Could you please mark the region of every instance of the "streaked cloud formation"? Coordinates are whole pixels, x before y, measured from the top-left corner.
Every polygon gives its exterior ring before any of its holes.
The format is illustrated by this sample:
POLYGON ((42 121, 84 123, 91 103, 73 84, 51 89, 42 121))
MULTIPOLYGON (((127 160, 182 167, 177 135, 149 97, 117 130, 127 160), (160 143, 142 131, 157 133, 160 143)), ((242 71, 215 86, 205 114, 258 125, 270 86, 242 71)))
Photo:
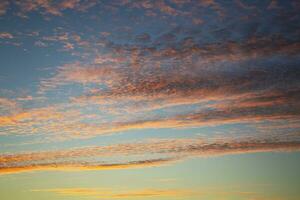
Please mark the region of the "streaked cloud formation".
POLYGON ((183 1, 179 0, 132 1, 122 0, 105 1, 69 0, 58 1, 45 0, 26 0, 22 1, 1 1, 0 14, 6 25, 0 33, 0 44, 4 46, 3 73, 0 77, 1 84, 0 97, 0 137, 4 138, 0 158, 0 173, 8 173, 37 170, 108 169, 156 166, 196 156, 213 156, 242 153, 285 151, 298 151, 300 138, 300 82, 299 57, 300 49, 299 4, 295 1, 273 1, 249 2, 238 0, 229 3, 215 0, 183 1), (91 141, 102 141, 101 138, 110 138, 111 144, 100 146, 91 141), (19 29, 10 24, 10 17, 26 28, 19 29), (141 142, 131 141, 135 134, 141 134, 141 142), (14 60, 11 51, 23 59, 20 63, 14 60), (196 129, 203 140, 195 139, 196 129), (222 141, 209 141, 222 135, 222 141), (72 149, 63 150, 59 145, 66 145, 72 149), (58 144, 54 149, 50 150, 51 144, 58 144), (46 22, 50 24, 46 27, 40 26, 46 22), (8 146, 18 148, 6 150, 8 146), (152 139, 159 135, 161 140, 152 139), (126 137, 125 142, 118 138, 126 137), (79 16, 76 21, 73 16, 79 16), (149 132, 157 134, 152 136, 149 132))
POLYGON ((119 144, 99 147, 90 147, 77 149, 54 151, 37 152, 1 155, 0 160, 1 161, 0 170, 1 174, 22 172, 40 170, 63 170, 67 171, 71 170, 97 170, 120 169, 147 167, 152 167, 166 164, 191 157, 198 156, 203 157, 227 155, 228 154, 238 154, 258 152, 270 152, 275 151, 279 152, 300 151, 300 143, 291 141, 282 142, 274 141, 241 141, 223 142, 207 143, 199 139, 174 139, 172 140, 154 140, 142 143, 119 144), (142 156, 143 159, 138 160, 133 156, 142 156), (117 158, 117 162, 109 159, 111 158, 117 158), (118 161, 125 157, 127 161, 118 161), (102 158, 108 158, 106 160, 102 158))
POLYGON ((298 200, 300 195, 300 78, 300 3, 296 0, 235 0, 231 1, 215 0, 0 0, 0 199, 31 200, 133 199, 190 200, 206 199, 215 200, 298 200))

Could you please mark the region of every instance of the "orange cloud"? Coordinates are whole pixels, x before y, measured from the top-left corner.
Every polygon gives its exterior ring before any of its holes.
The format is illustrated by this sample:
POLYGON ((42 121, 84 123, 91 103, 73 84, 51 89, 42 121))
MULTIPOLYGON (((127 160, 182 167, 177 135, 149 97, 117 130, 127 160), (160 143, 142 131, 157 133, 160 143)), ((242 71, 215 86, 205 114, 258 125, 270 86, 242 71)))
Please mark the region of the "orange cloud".
POLYGON ((101 170, 124 169, 150 167, 159 166, 192 157, 197 157, 218 156, 230 154, 238 154, 258 152, 276 152, 280 151, 287 152, 300 150, 300 142, 275 142, 264 140, 233 141, 227 140, 208 143, 198 139, 175 139, 171 140, 154 140, 142 143, 117 144, 108 146, 83 148, 70 150, 50 151, 15 154, 0 155, 0 174, 24 172, 28 171, 49 170, 63 170, 67 171, 82 170, 101 170), (136 161, 132 160, 132 156, 138 155, 149 156, 157 156, 160 158, 140 160, 136 161), (116 163, 99 159, 114 157, 119 158, 124 157, 128 161, 122 161, 116 163), (95 161, 87 161, 91 159, 95 161))
POLYGON ((155 160, 150 160, 134 161, 125 163, 101 164, 97 164, 80 162, 76 163, 77 162, 67 164, 61 163, 57 163, 37 164, 16 166, 4 167, 0 167, 0 175, 1 175, 26 172, 39 171, 80 171, 85 170, 83 171, 96 170, 106 170, 129 169, 140 168, 151 167, 160 166, 166 164, 168 164, 174 160, 172 159, 157 159, 155 160))
POLYGON ((255 192, 239 190, 241 189, 238 187, 234 189, 231 188, 233 186, 230 186, 230 189, 228 187, 212 188, 195 188, 191 189, 181 188, 174 188, 164 189, 152 187, 153 188, 146 188, 128 189, 120 188, 116 189, 110 188, 82 188, 78 187, 72 188, 62 188, 40 189, 34 189, 29 191, 33 192, 54 193, 58 195, 65 196, 73 196, 80 197, 78 196, 86 197, 114 199, 118 199, 147 198, 178 198, 182 199, 192 197, 196 197, 209 198, 213 197, 222 198, 247 198, 260 200, 264 200, 271 199, 264 196, 266 195, 255 192))
MULTIPOLYGON (((62 104, 57 106, 37 108, 11 114, 0 116, 0 127, 11 131, 5 131, 5 135, 11 132, 21 134, 37 134, 41 133, 50 134, 52 139, 63 140, 73 138, 84 138, 93 137, 99 135, 105 135, 117 133, 125 131, 147 129, 172 128, 189 128, 196 127, 215 126, 224 124, 245 123, 256 123, 264 121, 275 121, 279 122, 284 120, 287 122, 299 119, 300 110, 296 109, 298 106, 298 90, 282 91, 272 91, 260 94, 255 92, 233 95, 226 97, 219 102, 218 99, 223 96, 222 91, 207 91, 203 99, 197 99, 198 92, 193 90, 190 95, 184 94, 176 94, 169 96, 161 94, 154 96, 147 101, 143 98, 131 100, 134 101, 142 101, 141 106, 134 104, 127 107, 122 104, 120 108, 113 103, 106 107, 102 106, 102 111, 109 112, 117 112, 119 108, 124 112, 128 112, 133 118, 129 119, 116 117, 108 121, 102 122, 101 112, 96 110, 91 114, 85 114, 85 110, 90 106, 101 105, 105 105, 105 102, 102 103, 98 98, 90 97, 79 99, 75 99, 72 104, 62 104), (142 111, 147 112, 157 109, 165 109, 169 107, 183 105, 196 105, 199 103, 205 103, 200 109, 191 113, 181 114, 174 114, 164 117, 157 116, 137 119, 135 115, 142 111), (209 104, 205 105, 209 101, 214 102, 209 104), (89 124, 85 121, 90 118, 89 124), (162 100, 156 102, 160 97, 162 100)), ((99 73, 107 73, 100 69, 99 73)), ((126 101, 131 101, 130 96, 126 101)))
POLYGON ((176 189, 149 189, 122 191, 118 191, 118 192, 110 189, 104 188, 57 188, 55 189, 45 189, 31 190, 34 192, 50 192, 65 196, 87 196, 101 198, 117 199, 138 198, 159 197, 184 197, 191 196, 197 194, 196 192, 190 190, 176 189))
POLYGON ((58 112, 55 112, 54 108, 50 107, 46 107, 44 108, 38 108, 23 112, 18 112, 14 114, 4 116, 0 116, 0 126, 6 126, 17 125, 17 124, 30 126, 33 123, 37 122, 41 122, 53 119, 58 119, 62 117, 62 114, 58 112))

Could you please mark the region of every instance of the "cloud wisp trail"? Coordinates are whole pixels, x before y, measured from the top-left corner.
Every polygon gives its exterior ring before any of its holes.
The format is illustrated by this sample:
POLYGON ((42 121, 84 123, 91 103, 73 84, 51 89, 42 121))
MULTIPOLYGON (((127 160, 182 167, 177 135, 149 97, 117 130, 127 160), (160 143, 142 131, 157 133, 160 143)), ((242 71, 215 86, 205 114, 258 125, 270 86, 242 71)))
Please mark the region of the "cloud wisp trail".
POLYGON ((221 156, 231 154, 239 154, 261 152, 288 152, 300 150, 300 142, 288 141, 283 142, 262 140, 236 141, 226 141, 210 143, 205 142, 199 139, 179 139, 163 140, 153 140, 145 142, 122 144, 98 147, 88 147, 68 150, 64 150, 7 154, 0 155, 1 164, 0 169, 1 174, 24 172, 28 171, 53 170, 74 171, 79 170, 101 170, 124 169, 151 167, 160 166, 192 157, 202 157, 221 156), (114 158, 126 158, 122 161, 103 160, 103 158, 114 158), (136 160, 135 156, 142 156, 143 159, 136 160))

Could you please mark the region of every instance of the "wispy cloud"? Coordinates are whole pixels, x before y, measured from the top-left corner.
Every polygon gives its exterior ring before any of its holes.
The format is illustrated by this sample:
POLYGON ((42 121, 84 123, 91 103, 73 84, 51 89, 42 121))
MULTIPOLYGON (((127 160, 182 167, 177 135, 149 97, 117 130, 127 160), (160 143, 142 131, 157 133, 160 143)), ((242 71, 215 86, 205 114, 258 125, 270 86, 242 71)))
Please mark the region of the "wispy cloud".
POLYGON ((300 48, 298 42, 292 42, 282 38, 275 41, 271 38, 258 38, 254 37, 239 43, 231 42, 218 43, 201 46, 194 43, 192 39, 176 42, 171 45, 156 40, 148 47, 111 44, 107 47, 111 53, 98 54, 93 62, 85 64, 80 62, 68 64, 58 67, 55 75, 41 81, 41 91, 46 92, 75 84, 84 88, 82 95, 69 97, 72 103, 83 106, 93 105, 102 107, 102 111, 114 114, 121 112, 126 112, 129 119, 121 121, 114 119, 108 123, 93 126, 95 133, 102 134, 134 129, 153 128, 197 127, 231 123, 252 122, 266 120, 299 119, 299 105, 298 100, 299 82, 297 78, 297 61, 286 62, 284 68, 272 60, 273 56, 280 55, 286 59, 290 57, 296 58, 300 48), (198 108, 194 111, 186 114, 176 113, 166 117, 155 116, 151 118, 151 112, 183 105, 193 105, 198 108), (132 114, 133 113, 149 112, 149 117, 140 118, 132 114), (260 60, 258 65, 249 66, 248 63, 256 59, 260 60), (154 47, 161 44, 161 48, 154 47), (277 65, 272 67, 268 65, 277 65))
MULTIPOLYGON (((239 137, 226 138, 221 142, 206 142, 202 140, 184 139, 174 139, 125 144, 115 140, 115 145, 64 150, 8 154, 0 155, 0 173, 45 170, 119 169, 138 167, 158 166, 194 156, 214 156, 244 153, 278 151, 295 151, 299 150, 300 92, 299 68, 300 54, 299 28, 295 25, 299 17, 290 2, 285 5, 270 2, 263 6, 239 1, 228 3, 213 0, 185 1, 179 0, 105 1, 66 0, 62 1, 42 0, 25 0, 13 2, 3 0, 0 4, 0 16, 13 16, 17 15, 29 18, 31 14, 43 14, 39 20, 49 19, 52 25, 57 24, 61 26, 47 29, 16 31, 8 29, 0 33, 1 42, 5 44, 15 40, 33 48, 42 47, 41 54, 45 50, 49 56, 64 58, 62 62, 43 71, 30 84, 38 83, 30 93, 22 91, 27 95, 4 95, 0 97, 0 137, 14 136, 37 137, 41 143, 48 143, 75 139, 79 140, 99 136, 135 131, 173 129, 209 128, 226 124, 232 127, 246 124, 253 127, 253 133, 240 134, 246 129, 241 128, 237 131, 243 141, 237 141, 239 137), (79 23, 68 18, 70 14, 78 17, 79 23), (80 28, 74 25, 83 22, 90 22, 80 28), (104 26, 106 24, 117 24, 116 27, 104 26), (233 17, 232 10, 237 11, 233 17), (292 10, 282 11, 286 8, 292 10)), ((22 70, 14 69, 18 74, 22 70)))
POLYGON ((50 151, 1 155, 0 158, 1 163, 0 170, 1 174, 41 170, 64 170, 68 171, 77 170, 100 170, 121 169, 147 167, 160 166, 164 164, 169 164, 175 161, 197 156, 203 157, 227 155, 228 154, 238 154, 258 152, 291 151, 300 151, 300 143, 291 141, 282 142, 261 140, 235 141, 225 140, 221 142, 208 143, 198 139, 173 139, 171 140, 154 140, 142 143, 138 143, 120 144, 108 146, 83 148, 70 150, 50 151), (119 158, 125 157, 127 161, 122 161, 118 162, 106 160, 100 160, 106 157, 110 158, 114 157, 119 158), (135 160, 134 156, 143 156, 151 159, 135 160), (155 158, 150 158, 154 156, 155 158))
POLYGON ((15 37, 11 34, 12 33, 7 32, 0 32, 0 39, 11 39, 15 37))
POLYGON ((118 191, 118 192, 111 189, 105 188, 58 188, 54 189, 43 189, 31 190, 34 192, 49 192, 54 193, 65 196, 86 196, 98 198, 120 199, 135 198, 168 197, 185 197, 192 196, 197 194, 197 192, 189 190, 177 189, 144 189, 136 190, 118 191))
POLYGON ((30 165, 30 164, 18 166, 6 167, 1 167, 0 170, 0 174, 9 174, 26 172, 39 171, 79 171, 86 170, 84 171, 93 170, 106 170, 127 169, 131 169, 140 168, 151 167, 160 166, 165 164, 169 164, 174 159, 156 159, 154 160, 149 160, 135 161, 123 163, 102 164, 92 163, 80 162, 58 163, 52 163, 38 164, 30 165))
POLYGON ((188 189, 184 187, 182 188, 159 188, 154 187, 144 188, 131 189, 122 187, 123 188, 106 188, 88 187, 84 188, 80 187, 66 188, 60 188, 38 189, 29 190, 32 192, 48 193, 52 193, 63 196, 78 196, 94 198, 124 199, 133 199, 158 198, 165 198, 182 199, 191 197, 212 198, 247 198, 260 200, 264 200, 271 199, 260 193, 256 192, 246 191, 238 187, 231 187, 233 186, 226 187, 222 187, 200 187, 202 188, 193 187, 188 189))
MULTIPOLYGON (((67 87, 76 87, 80 92, 75 95, 65 93, 67 103, 51 106, 29 109, 0 117, 0 125, 5 129, 5 133, 9 135, 9 131, 17 133, 50 133, 60 135, 60 138, 89 137, 137 129, 182 128, 213 126, 224 124, 249 123, 264 121, 296 120, 300 117, 299 102, 299 84, 297 63, 300 47, 297 41, 292 42, 285 38, 259 37, 247 38, 239 43, 235 42, 212 43, 200 45, 195 42, 193 37, 188 39, 176 40, 177 36, 169 33, 159 37, 151 42, 150 46, 109 43, 105 45, 106 53, 96 53, 91 62, 80 61, 59 66, 53 76, 41 79, 39 94, 46 95, 51 92, 57 92, 66 91, 67 87), (110 115, 104 120, 98 120, 104 113, 110 115), (181 107, 195 106, 192 111, 181 107), (274 60, 274 56, 280 56, 284 60, 274 60), (157 111, 164 111, 165 115, 154 114, 157 111), (160 38, 169 38, 171 43, 166 42, 160 38), (94 120, 86 123, 91 116, 94 120), (286 67, 280 66, 283 61, 286 67), (255 65, 248 64, 255 61, 255 65)), ((47 38, 49 40, 62 41, 67 44, 72 34, 64 33, 47 38)), ((76 41, 82 41, 77 37, 76 41)))
POLYGON ((259 193, 255 192, 241 190, 240 188, 231 188, 229 191, 227 187, 221 188, 195 188, 195 187, 187 189, 185 188, 159 188, 154 187, 144 188, 131 189, 127 188, 104 188, 88 187, 86 188, 76 187, 73 188, 64 188, 34 189, 29 191, 33 192, 48 193, 52 193, 63 196, 78 196, 94 198, 122 199, 130 199, 161 198, 165 198, 182 199, 192 197, 198 197, 207 198, 214 197, 221 198, 227 197, 231 198, 235 197, 244 198, 252 198, 260 200, 270 199, 259 193))

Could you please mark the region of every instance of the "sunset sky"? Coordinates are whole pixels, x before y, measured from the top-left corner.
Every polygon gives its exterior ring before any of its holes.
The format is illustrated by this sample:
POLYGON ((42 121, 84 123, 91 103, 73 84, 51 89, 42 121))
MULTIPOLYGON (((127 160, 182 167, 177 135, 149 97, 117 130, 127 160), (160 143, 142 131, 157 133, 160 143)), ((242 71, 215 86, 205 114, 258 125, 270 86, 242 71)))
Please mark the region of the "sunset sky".
POLYGON ((299 200, 300 196, 300 1, 295 0, 93 0, 0 0, 0 200, 79 200, 92 199, 140 200, 144 199, 175 200, 299 200))

